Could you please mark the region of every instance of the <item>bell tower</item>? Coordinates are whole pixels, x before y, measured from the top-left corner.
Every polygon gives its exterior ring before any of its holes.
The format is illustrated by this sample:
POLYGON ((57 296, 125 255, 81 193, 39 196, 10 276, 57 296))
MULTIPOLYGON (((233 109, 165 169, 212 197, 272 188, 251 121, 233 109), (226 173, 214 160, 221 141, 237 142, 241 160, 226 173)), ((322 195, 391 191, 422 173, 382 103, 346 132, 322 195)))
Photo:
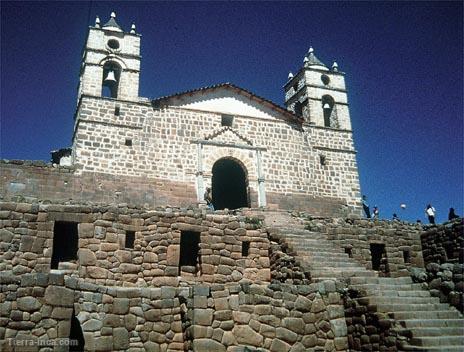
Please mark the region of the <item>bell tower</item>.
POLYGON ((345 84, 344 73, 338 70, 338 65, 335 61, 330 69, 320 60, 316 56, 311 46, 303 61, 303 66, 296 75, 289 74, 288 80, 284 86, 285 94, 285 104, 288 110, 304 118, 305 122, 308 124, 336 129, 351 130, 351 124, 348 106, 347 94, 345 84))
POLYGON ((103 97, 126 100, 138 100, 140 65, 140 35, 136 33, 134 24, 133 23, 130 32, 125 32, 116 21, 116 14, 112 11, 109 21, 101 26, 99 17, 97 16, 94 26, 89 28, 87 39, 84 47, 81 67, 80 72, 80 79, 78 91, 78 101, 84 95, 103 97))

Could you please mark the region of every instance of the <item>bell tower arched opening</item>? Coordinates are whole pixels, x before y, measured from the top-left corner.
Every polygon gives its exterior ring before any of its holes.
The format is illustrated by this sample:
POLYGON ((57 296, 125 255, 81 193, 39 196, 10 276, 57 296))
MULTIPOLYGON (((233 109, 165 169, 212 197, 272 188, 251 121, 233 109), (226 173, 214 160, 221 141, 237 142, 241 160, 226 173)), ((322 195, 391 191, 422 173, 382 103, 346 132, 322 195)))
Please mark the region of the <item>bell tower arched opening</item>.
POLYGON ((111 62, 106 62, 103 68, 102 94, 100 94, 104 97, 118 98, 118 92, 119 84, 121 73, 121 68, 117 63, 110 61, 111 62))
POLYGON ((249 207, 248 194, 247 188, 248 184, 246 173, 243 167, 235 160, 226 158, 222 158, 215 162, 212 169, 212 196, 214 209, 219 210, 227 208, 230 209, 235 209, 245 207, 249 207))

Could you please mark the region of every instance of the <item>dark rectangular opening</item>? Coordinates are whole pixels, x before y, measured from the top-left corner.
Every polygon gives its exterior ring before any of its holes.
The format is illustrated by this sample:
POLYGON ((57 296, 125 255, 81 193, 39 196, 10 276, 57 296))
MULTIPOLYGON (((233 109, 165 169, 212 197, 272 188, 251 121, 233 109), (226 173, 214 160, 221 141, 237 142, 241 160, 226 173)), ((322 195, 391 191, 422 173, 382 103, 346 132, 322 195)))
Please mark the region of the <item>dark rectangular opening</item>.
POLYGON ((348 247, 345 247, 344 250, 345 253, 348 254, 349 258, 352 258, 353 257, 352 252, 352 248, 348 247))
POLYGON ((117 106, 115 108, 114 114, 115 116, 119 116, 120 114, 120 108, 121 107, 117 106))
POLYGON ((73 260, 77 260, 78 242, 78 223, 61 221, 56 221, 54 225, 53 240, 52 256, 51 263, 51 269, 57 269, 60 262, 70 261, 73 260))
POLYGON ((411 255, 409 250, 403 250, 403 255, 404 263, 410 263, 411 261, 411 255))
POLYGON ((446 254, 447 260, 451 261, 455 259, 457 259, 457 255, 455 255, 455 249, 453 245, 453 243, 446 243, 445 242, 444 247, 446 254))
POLYGON ((181 234, 180 249, 179 268, 179 272, 184 271, 193 273, 197 273, 200 262, 199 253, 200 233, 196 232, 188 231, 182 231, 181 234))
POLYGON ((384 260, 387 260, 386 259, 385 244, 371 243, 370 246, 371 255, 372 267, 373 270, 380 270, 381 266, 381 264, 383 264, 383 258, 385 258, 384 260))
POLYGON ((132 249, 134 248, 135 236, 135 232, 133 231, 126 231, 125 242, 125 248, 128 249, 132 249))
POLYGON ((221 117, 221 125, 223 126, 227 126, 232 127, 234 117, 231 115, 222 114, 221 117))
POLYGON ((247 257, 249 254, 250 242, 248 241, 243 241, 242 244, 242 257, 247 257))
POLYGON ((132 146, 132 139, 125 139, 125 145, 128 146, 132 146))

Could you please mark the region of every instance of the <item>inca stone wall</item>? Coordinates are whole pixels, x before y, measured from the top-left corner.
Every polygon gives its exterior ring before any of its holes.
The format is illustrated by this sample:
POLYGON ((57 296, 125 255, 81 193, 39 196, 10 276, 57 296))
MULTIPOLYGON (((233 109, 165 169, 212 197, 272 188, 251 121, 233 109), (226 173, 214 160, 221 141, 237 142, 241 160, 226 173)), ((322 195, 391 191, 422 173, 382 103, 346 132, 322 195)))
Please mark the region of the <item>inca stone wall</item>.
POLYGON ((464 235, 462 218, 458 218, 451 222, 435 226, 430 226, 421 236, 426 272, 422 272, 415 271, 413 277, 418 282, 427 282, 432 295, 440 298, 441 302, 449 303, 458 309, 462 312, 464 311, 464 304, 463 300, 464 292, 464 235))
POLYGON ((58 267, 76 274, 90 282, 112 286, 178 285, 180 273, 194 281, 217 283, 237 282, 243 278, 255 281, 270 281, 269 245, 266 233, 261 230, 254 230, 255 224, 249 222, 248 218, 223 215, 204 214, 200 211, 171 209, 156 211, 152 211, 130 208, 126 206, 93 207, 84 205, 71 205, 16 203, 1 203, 2 235, 0 263, 1 270, 18 274, 50 271, 54 234, 54 225, 56 221, 78 222, 78 250, 76 260, 58 267), (199 254, 201 261, 196 275, 185 272, 179 272, 180 238, 182 231, 189 231, 198 233, 200 237, 199 254), (125 248, 125 238, 129 230, 135 232, 134 249, 125 248), (242 257, 242 241, 250 243, 248 256, 242 257))
MULTIPOLYGON (((214 214, 199 210, 170 208, 151 210, 126 205, 108 206, 93 204, 58 204, 1 202, 0 207, 1 293, 0 345, 3 351, 24 350, 47 351, 51 344, 67 343, 69 337, 77 341, 80 331, 86 350, 105 351, 147 350, 154 351, 182 350, 204 351, 241 351, 245 347, 262 351, 346 350, 347 334, 340 286, 332 281, 311 284, 307 280, 296 286, 297 275, 282 283, 278 271, 283 252, 275 242, 271 248, 267 233, 260 227, 261 219, 218 212, 214 214), (78 249, 75 258, 60 263, 57 270, 50 270, 50 262, 53 255, 54 225, 57 221, 78 222, 78 249), (182 230, 200 233, 198 273, 179 270, 179 236, 182 230), (135 231, 134 249, 124 248, 127 231, 135 231), (249 241, 249 252, 244 258, 241 241, 249 241), (272 277, 270 258, 275 262, 272 277)), ((295 263, 294 272, 300 271, 295 263)))
POLYGON ((369 269, 372 269, 372 261, 371 244, 376 244, 385 245, 386 257, 386 263, 389 267, 383 269, 387 271, 386 275, 394 277, 410 275, 408 269, 415 267, 424 267, 423 256, 421 242, 421 234, 423 230, 421 225, 397 221, 374 220, 358 219, 334 219, 314 219, 309 221, 308 229, 320 231, 328 234, 328 238, 336 243, 340 247, 351 253, 352 257, 369 269))

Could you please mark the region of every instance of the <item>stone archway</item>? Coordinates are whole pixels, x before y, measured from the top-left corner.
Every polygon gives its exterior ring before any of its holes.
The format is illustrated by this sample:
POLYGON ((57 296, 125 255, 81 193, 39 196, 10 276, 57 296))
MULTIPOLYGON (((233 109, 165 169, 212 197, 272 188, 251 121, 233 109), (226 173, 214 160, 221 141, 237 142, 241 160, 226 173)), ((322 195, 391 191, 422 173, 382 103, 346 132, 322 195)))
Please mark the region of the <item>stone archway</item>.
POLYGON ((214 163, 212 170, 212 189, 213 205, 216 210, 220 210, 225 208, 234 209, 245 207, 249 207, 248 192, 248 183, 246 171, 242 165, 236 160, 228 158, 222 158, 214 163))

